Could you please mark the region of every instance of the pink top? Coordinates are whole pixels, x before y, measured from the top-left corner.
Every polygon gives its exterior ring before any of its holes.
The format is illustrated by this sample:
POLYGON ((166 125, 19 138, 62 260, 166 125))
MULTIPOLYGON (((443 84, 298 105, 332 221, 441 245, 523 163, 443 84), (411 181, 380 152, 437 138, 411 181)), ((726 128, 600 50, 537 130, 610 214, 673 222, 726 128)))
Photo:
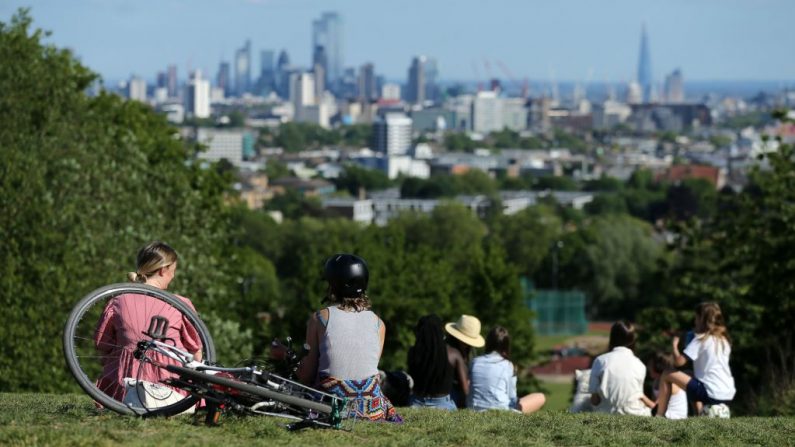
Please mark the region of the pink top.
MULTIPOLYGON (((149 363, 140 362, 133 357, 138 341, 151 339, 143 333, 148 330, 151 318, 156 315, 166 318, 169 322, 168 337, 174 340, 175 346, 191 353, 199 351, 202 346, 198 332, 177 309, 160 300, 145 295, 133 294, 123 294, 111 300, 106 306, 95 331, 94 340, 97 351, 102 355, 103 372, 97 380, 97 387, 113 398, 120 401, 124 398, 125 391, 123 379, 129 377, 156 383, 175 375, 149 363)), ((175 364, 177 362, 157 353, 149 352, 150 357, 158 362, 175 364)), ((190 300, 184 297, 177 296, 194 311, 194 307, 190 300)))

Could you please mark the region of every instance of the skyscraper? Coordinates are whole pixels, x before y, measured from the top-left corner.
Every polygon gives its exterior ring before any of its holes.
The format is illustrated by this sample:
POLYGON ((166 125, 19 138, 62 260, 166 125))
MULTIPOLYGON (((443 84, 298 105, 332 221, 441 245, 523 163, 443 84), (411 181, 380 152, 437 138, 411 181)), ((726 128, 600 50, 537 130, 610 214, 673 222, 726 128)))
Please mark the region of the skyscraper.
POLYGON ((684 83, 683 76, 679 68, 677 69, 666 77, 664 88, 664 94, 666 102, 671 103, 683 103, 685 98, 684 91, 684 83))
POLYGON ((642 101, 646 102, 650 102, 652 98, 653 83, 652 74, 651 60, 648 42, 648 38, 645 23, 642 27, 639 60, 638 64, 637 81, 640 85, 642 90, 642 101))
POLYGON ((425 99, 430 100, 435 102, 441 100, 441 92, 437 83, 439 75, 438 64, 436 58, 428 58, 425 67, 425 99))
POLYGON ((260 72, 256 87, 256 94, 267 95, 275 90, 276 71, 275 60, 275 55, 273 50, 261 50, 260 55, 260 72))
POLYGON ((235 58, 235 92, 237 96, 241 96, 245 93, 249 92, 251 87, 251 43, 248 39, 243 47, 236 51, 235 58))
POLYGON ((325 60, 324 68, 327 80, 329 84, 334 85, 339 81, 343 74, 343 40, 342 20, 336 12, 324 12, 320 19, 314 20, 312 24, 312 52, 313 56, 317 53, 318 47, 322 48, 325 54, 325 60))
POLYGON ((289 77, 290 65, 290 61, 289 56, 286 50, 282 50, 279 54, 276 71, 276 90, 278 95, 283 99, 289 99, 290 81, 289 77))
POLYGON ((406 100, 411 103, 422 104, 425 100, 425 66, 426 60, 425 56, 419 56, 414 58, 408 72, 408 79, 406 96, 406 100))
POLYGON ((223 90, 225 96, 229 96, 232 92, 231 91, 231 83, 230 64, 227 62, 221 62, 219 65, 219 69, 216 78, 216 86, 223 90))
POLYGON ((177 67, 174 65, 169 65, 167 71, 167 82, 168 98, 176 98, 178 95, 178 88, 177 67))
POLYGON ((314 75, 315 85, 315 94, 319 99, 323 94, 327 88, 328 74, 327 70, 328 66, 328 59, 324 47, 320 46, 316 46, 313 53, 313 62, 312 71, 314 75))
POLYGON ((186 102, 186 112, 196 118, 208 118, 210 115, 210 85, 209 81, 202 78, 201 70, 196 70, 189 81, 186 102))
POLYGON ((378 93, 374 65, 371 63, 366 63, 360 67, 358 81, 358 96, 361 100, 370 101, 376 100, 378 97, 378 93))

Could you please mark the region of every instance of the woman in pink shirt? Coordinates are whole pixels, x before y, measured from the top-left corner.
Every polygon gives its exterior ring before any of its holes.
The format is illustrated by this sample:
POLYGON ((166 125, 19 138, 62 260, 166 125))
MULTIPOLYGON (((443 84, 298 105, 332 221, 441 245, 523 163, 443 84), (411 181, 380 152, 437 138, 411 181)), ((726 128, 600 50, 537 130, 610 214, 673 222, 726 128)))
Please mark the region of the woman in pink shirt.
MULTIPOLYGON (((177 309, 160 300, 145 295, 133 294, 123 294, 109 301, 99 321, 94 336, 95 347, 102 356, 103 372, 97 380, 97 387, 110 396, 120 401, 124 399, 125 389, 124 378, 131 378, 156 383, 174 375, 161 368, 135 359, 133 355, 138 342, 146 337, 143 333, 147 331, 152 317, 157 315, 165 318, 169 321, 168 338, 173 339, 177 347, 194 354, 196 360, 201 360, 202 346, 198 333, 177 309)), ((175 250, 163 242, 155 241, 142 248, 137 255, 137 270, 128 274, 129 281, 142 283, 166 290, 175 275, 178 257, 175 250)), ((177 363, 160 354, 150 353, 153 359, 163 363, 177 363)), ((196 310, 189 299, 177 296, 194 311, 196 310)))

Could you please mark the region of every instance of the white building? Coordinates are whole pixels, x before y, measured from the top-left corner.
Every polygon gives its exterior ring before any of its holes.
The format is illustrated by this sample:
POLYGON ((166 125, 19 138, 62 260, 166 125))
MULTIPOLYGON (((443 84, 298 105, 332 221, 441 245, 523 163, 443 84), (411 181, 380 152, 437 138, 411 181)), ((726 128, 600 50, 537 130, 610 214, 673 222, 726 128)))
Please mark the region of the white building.
POLYGON ((290 75, 289 96, 289 100, 293 105, 295 121, 304 122, 306 113, 315 113, 305 110, 309 107, 316 105, 314 74, 307 72, 295 72, 290 75))
POLYGON ((381 93, 381 98, 385 100, 401 100, 401 89, 399 84, 391 83, 387 83, 382 86, 381 93))
POLYGON ((506 98, 502 100, 502 108, 503 126, 518 132, 526 129, 528 120, 528 111, 526 107, 526 100, 523 98, 506 98))
POLYGON ((487 133, 502 130, 504 126, 503 115, 502 99, 497 96, 497 92, 491 91, 478 92, 472 102, 471 109, 471 131, 479 133, 487 133))
POLYGON ((165 103, 160 106, 160 111, 166 114, 166 118, 169 122, 177 124, 181 124, 184 120, 185 116, 185 109, 183 105, 178 103, 165 103))
POLYGON ((130 100, 134 100, 142 102, 146 102, 147 98, 147 87, 145 79, 136 76, 132 76, 127 85, 127 95, 130 100))
POLYGON ((240 167, 243 162, 243 152, 245 132, 241 130, 218 129, 212 128, 197 128, 196 141, 209 149, 199 154, 200 158, 212 161, 217 161, 225 159, 235 166, 240 167))
POLYGON ((388 155, 405 155, 410 150, 412 143, 412 119, 404 114, 400 113, 387 113, 386 115, 377 119, 373 124, 374 136, 374 150, 388 155))
POLYGON ((195 70, 188 85, 186 111, 189 115, 198 118, 206 118, 210 117, 210 81, 202 78, 201 70, 195 70))
POLYGON ((626 122, 632 112, 631 107, 623 103, 611 100, 607 100, 600 104, 593 106, 592 111, 592 124, 595 129, 612 129, 617 125, 626 122))

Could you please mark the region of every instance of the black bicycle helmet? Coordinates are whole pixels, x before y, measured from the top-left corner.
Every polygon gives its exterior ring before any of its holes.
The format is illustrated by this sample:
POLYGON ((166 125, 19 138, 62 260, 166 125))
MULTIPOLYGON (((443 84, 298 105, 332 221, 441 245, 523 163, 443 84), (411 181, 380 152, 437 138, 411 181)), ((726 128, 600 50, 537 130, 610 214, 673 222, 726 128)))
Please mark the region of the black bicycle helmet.
POLYGON ((369 279, 369 272, 366 262, 362 258, 352 254, 339 253, 332 256, 325 262, 323 277, 330 285, 331 293, 338 298, 349 298, 358 297, 366 291, 369 279))

